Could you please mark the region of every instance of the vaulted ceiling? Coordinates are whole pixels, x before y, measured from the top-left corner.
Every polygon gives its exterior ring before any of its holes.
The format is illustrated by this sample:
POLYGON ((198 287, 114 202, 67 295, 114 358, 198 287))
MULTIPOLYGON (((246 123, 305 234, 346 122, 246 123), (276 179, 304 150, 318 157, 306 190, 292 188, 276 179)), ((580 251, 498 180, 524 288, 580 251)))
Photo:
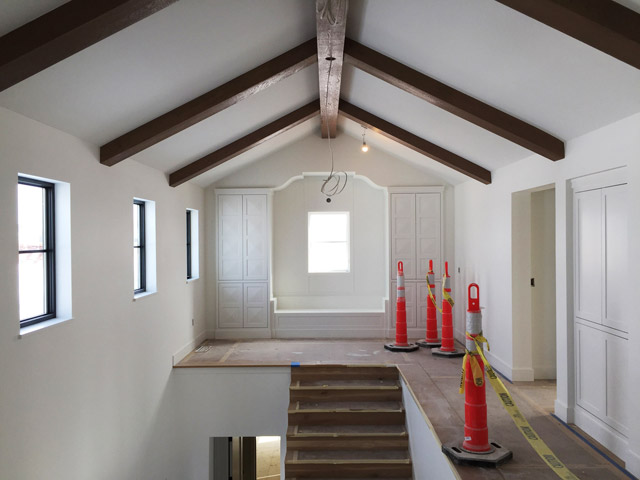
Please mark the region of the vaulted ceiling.
MULTIPOLYGON (((316 2, 295 0, 178 0, 157 0, 146 4, 162 4, 158 11, 0 92, 0 105, 101 146, 210 91, 316 36, 316 2)), ((519 3, 509 0, 408 0, 396 1, 350 0, 345 36, 386 56, 566 142, 581 135, 640 111, 640 70, 540 22, 505 5, 519 3)), ((363 123, 376 128, 378 120, 420 140, 490 171, 531 155, 532 151, 386 82, 372 71, 346 59, 342 72, 338 133, 360 137, 363 123)), ((317 99, 319 92, 318 62, 309 62, 288 77, 129 157, 171 174, 201 158, 224 155, 223 149, 317 99)), ((314 114, 303 117, 287 132, 265 141, 191 181, 205 187, 235 169, 309 135, 320 135, 320 118, 314 114)), ((0 37, 62 5, 65 1, 4 0, 0 22, 0 37)), ((367 142, 399 158, 420 156, 425 170, 438 174, 444 167, 387 132, 387 136, 368 130, 367 142)), ((640 13, 640 0, 619 0, 620 4, 640 13)), ((455 171, 446 178, 454 184, 469 178, 455 171)))

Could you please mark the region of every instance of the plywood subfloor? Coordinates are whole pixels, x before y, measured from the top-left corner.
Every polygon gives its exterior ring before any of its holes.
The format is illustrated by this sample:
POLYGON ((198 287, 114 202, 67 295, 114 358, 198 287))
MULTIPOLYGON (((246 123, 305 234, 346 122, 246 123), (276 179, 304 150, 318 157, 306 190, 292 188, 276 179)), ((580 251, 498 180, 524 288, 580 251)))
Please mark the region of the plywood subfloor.
MULTIPOLYGON (((395 353, 385 350, 382 345, 389 340, 271 340, 209 340, 203 343, 211 347, 208 351, 200 353, 193 352, 178 364, 176 368, 259 366, 289 366, 293 363, 308 364, 396 364, 407 382, 442 442, 462 441, 464 420, 464 396, 458 393, 461 359, 434 357, 427 348, 411 353, 395 353)), ((518 406, 541 437, 564 463, 582 480, 625 479, 629 478, 552 416, 555 386, 552 381, 505 383, 518 406)), ((554 480, 558 478, 534 452, 503 409, 494 393, 487 391, 489 437, 514 452, 513 460, 497 469, 462 467, 456 467, 462 479, 477 480, 511 479, 528 480, 554 480)))

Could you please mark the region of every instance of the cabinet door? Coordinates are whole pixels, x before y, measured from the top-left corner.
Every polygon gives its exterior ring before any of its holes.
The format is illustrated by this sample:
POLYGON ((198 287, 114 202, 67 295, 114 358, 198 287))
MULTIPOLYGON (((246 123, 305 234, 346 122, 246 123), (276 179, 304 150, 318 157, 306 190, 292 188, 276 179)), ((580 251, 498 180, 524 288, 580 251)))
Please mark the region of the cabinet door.
POLYGON ((427 194, 416 194, 416 251, 417 273, 417 280, 425 280, 428 270, 428 261, 433 259, 435 278, 441 278, 441 261, 440 257, 441 247, 441 195, 438 193, 429 193, 427 194))
POLYGON ((244 195, 244 243, 244 280, 267 280, 268 270, 267 208, 267 199, 266 195, 244 195))
POLYGON ((244 285, 244 327, 261 327, 263 328, 268 326, 268 318, 267 283, 248 283, 244 285))
POLYGON ((625 279, 627 275, 628 265, 627 203, 626 185, 605 188, 602 190, 603 230, 604 256, 603 271, 604 279, 603 302, 603 324, 615 329, 628 333, 628 323, 625 314, 625 279))
MULTIPOLYGON (((405 297, 406 319, 408 328, 416 327, 416 284, 414 283, 405 282, 405 297)), ((391 324, 392 328, 395 328, 396 322, 397 288, 397 283, 393 281, 391 285, 392 289, 391 324)))
POLYGON ((415 194, 392 194, 391 199, 391 281, 396 278, 398 261, 402 261, 404 271, 405 279, 416 279, 416 266, 415 205, 415 194))
POLYGON ((628 370, 628 342, 626 339, 605 333, 601 333, 604 337, 606 354, 605 358, 606 368, 606 387, 604 388, 606 396, 606 415, 605 422, 625 435, 629 435, 628 423, 630 418, 628 409, 629 407, 629 400, 627 388, 629 377, 625 374, 628 370))
POLYGON ((242 195, 222 194, 218 196, 218 280, 242 280, 243 276, 242 265, 243 252, 242 249, 243 229, 242 225, 243 213, 243 208, 242 195))
POLYGON ((575 315, 580 318, 598 323, 602 323, 602 221, 601 190, 593 190, 592 191, 580 192, 575 195, 575 249, 575 315))
POLYGON ((606 388, 605 345, 603 338, 604 333, 594 328, 576 322, 576 351, 577 367, 576 403, 589 412, 599 418, 604 419, 606 410, 606 388))
POLYGON ((243 328, 243 283, 218 283, 218 326, 222 328, 243 328))

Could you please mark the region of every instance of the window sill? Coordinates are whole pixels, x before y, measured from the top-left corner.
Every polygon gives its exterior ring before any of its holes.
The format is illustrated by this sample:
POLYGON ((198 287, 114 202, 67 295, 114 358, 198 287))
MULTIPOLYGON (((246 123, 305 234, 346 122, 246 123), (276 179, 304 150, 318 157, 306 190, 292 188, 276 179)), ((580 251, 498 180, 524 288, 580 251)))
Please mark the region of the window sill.
POLYGON ((67 321, 72 320, 73 317, 63 317, 61 318, 55 318, 48 320, 32 325, 20 328, 20 332, 17 338, 21 338, 25 336, 44 329, 67 321))
POLYGON ((194 277, 186 280, 186 284, 188 284, 194 281, 199 280, 200 277, 194 277))
POLYGON ((148 292, 143 292, 138 294, 134 294, 133 300, 134 302, 142 298, 147 297, 153 295, 157 293, 157 291, 146 291, 148 292))

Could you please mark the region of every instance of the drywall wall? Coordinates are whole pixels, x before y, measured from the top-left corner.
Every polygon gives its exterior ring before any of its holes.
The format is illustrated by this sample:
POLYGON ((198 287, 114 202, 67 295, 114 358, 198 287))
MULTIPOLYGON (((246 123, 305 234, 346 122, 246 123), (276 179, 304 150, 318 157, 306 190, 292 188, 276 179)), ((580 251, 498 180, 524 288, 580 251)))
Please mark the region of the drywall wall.
MULTIPOLYGON (((110 168, 100 165, 97 147, 0 107, 0 272, 0 302, 2 314, 0 327, 0 477, 14 480, 64 479, 145 479, 186 478, 168 475, 177 457, 174 441, 175 415, 165 415, 171 401, 165 394, 172 369, 171 356, 185 346, 186 350, 205 332, 204 279, 186 283, 185 211, 188 207, 204 212, 204 190, 190 185, 170 189, 164 173, 129 160, 110 168), (72 319, 19 338, 18 289, 17 177, 19 172, 70 183, 72 319), (134 196, 156 201, 157 257, 157 293, 133 301, 132 202, 134 196)), ((205 244, 204 227, 200 226, 200 244, 205 244)))
POLYGON ((530 287, 531 297, 531 321, 532 329, 531 344, 533 375, 535 379, 552 379, 556 378, 555 365, 556 352, 555 291, 555 192, 552 188, 531 193, 531 277, 535 279, 535 285, 530 287))
MULTIPOLYGON (((456 263, 461 268, 465 283, 476 281, 481 285, 485 335, 491 343, 490 359, 496 368, 510 377, 517 379, 519 365, 514 362, 513 351, 529 340, 513 337, 511 295, 507 294, 512 281, 511 240, 511 193, 555 183, 556 275, 556 334, 557 390, 556 413, 565 420, 573 421, 573 374, 572 283, 571 192, 567 185, 569 179, 625 165, 634 166, 640 157, 640 113, 566 143, 566 159, 554 163, 535 155, 493 172, 493 183, 487 187, 471 181, 455 187, 456 263)), ((640 329, 636 316, 631 318, 630 342, 637 342, 640 329)), ((630 188, 632 198, 638 198, 638 177, 631 175, 630 188)), ((640 237, 629 236, 631 252, 640 237)), ((636 442, 634 447, 637 454, 640 443, 636 442)), ((628 280, 632 278, 628 272, 623 274, 628 280)), ((464 315, 460 308, 455 315, 464 315)), ((637 208, 632 215, 638 215, 637 208)))
MULTIPOLYGON (((368 179, 376 185, 383 187, 396 186, 414 186, 445 185, 443 196, 444 204, 444 257, 452 263, 450 271, 455 272, 453 261, 454 218, 453 211, 454 192, 452 187, 428 171, 431 160, 425 158, 424 169, 412 163, 392 156, 380 150, 372 148, 365 154, 360 151, 361 141, 342 133, 331 143, 334 155, 335 169, 354 173, 368 179)), ((206 190, 206 198, 208 215, 206 224, 209 238, 214 238, 215 230, 215 188, 257 188, 261 187, 274 188, 282 186, 292 178, 307 173, 327 172, 330 167, 330 160, 327 140, 316 134, 312 134, 276 152, 242 168, 230 174, 206 190)), ((216 305, 215 293, 211 288, 207 300, 207 315, 212 336, 215 326, 216 305)), ((209 250, 207 256, 208 285, 213 285, 215 268, 215 250, 209 250)), ((299 189, 298 196, 290 201, 300 204, 305 202, 303 188, 290 186, 299 189)), ((305 247, 306 236, 295 239, 305 247)), ((279 210, 274 207, 273 212, 275 220, 279 210)), ((207 248, 212 249, 212 243, 208 243, 207 248)), ((384 212, 378 212, 380 219, 384 212)))

